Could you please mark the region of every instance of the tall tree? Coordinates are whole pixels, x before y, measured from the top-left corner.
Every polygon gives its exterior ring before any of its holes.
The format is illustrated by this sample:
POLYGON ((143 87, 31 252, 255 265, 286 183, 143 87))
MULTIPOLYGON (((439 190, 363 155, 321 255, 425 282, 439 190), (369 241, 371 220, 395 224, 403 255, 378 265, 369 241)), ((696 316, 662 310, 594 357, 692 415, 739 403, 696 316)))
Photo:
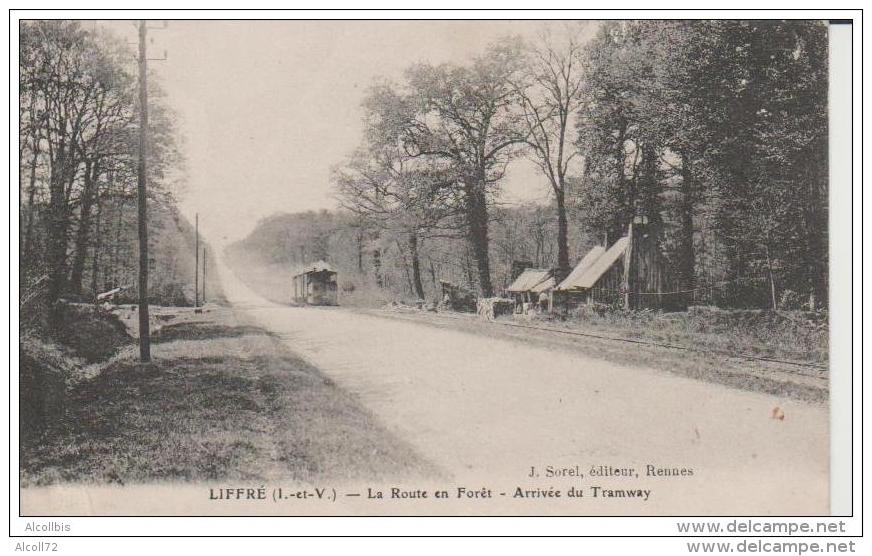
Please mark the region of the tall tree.
POLYGON ((466 234, 476 265, 479 292, 486 297, 493 296, 489 255, 489 207, 508 163, 518 154, 527 135, 518 108, 517 90, 510 84, 521 68, 522 56, 518 40, 508 40, 492 47, 468 66, 417 64, 407 71, 407 91, 401 95, 377 95, 373 98, 382 121, 397 123, 397 116, 401 116, 399 140, 406 152, 415 157, 432 157, 448 162, 454 167, 458 177, 457 185, 462 199, 466 234), (402 109, 389 114, 395 108, 402 109))
POLYGON ((451 233, 452 227, 446 222, 457 214, 456 191, 453 187, 455 179, 451 168, 432 160, 421 160, 409 156, 396 145, 375 144, 356 152, 345 166, 334 171, 333 180, 338 190, 343 207, 369 222, 375 228, 393 236, 401 236, 408 250, 411 269, 409 276, 413 292, 422 300, 425 296, 421 272, 421 244, 426 238, 451 233))
MULTIPOLYGON (((125 43, 97 29, 86 28, 76 21, 26 21, 20 26, 20 144, 19 161, 22 177, 20 197, 22 280, 34 280, 46 275, 50 325, 57 325, 61 314, 59 300, 67 294, 83 295, 83 280, 89 269, 94 289, 102 273, 103 285, 119 286, 128 284, 135 250, 132 241, 130 194, 134 181, 136 155, 133 118, 137 109, 133 84, 131 54, 125 43), (111 271, 100 273, 100 265, 112 264, 111 271), (106 238, 94 237, 106 229, 106 238)), ((180 157, 174 137, 173 116, 159 101, 153 104, 156 115, 149 127, 151 171, 154 220, 159 227, 162 219, 169 219, 166 230, 173 235, 181 232, 170 191, 178 188, 180 157)), ((167 261, 162 252, 152 260, 157 265, 167 261)))
POLYGON ((605 230, 610 239, 624 230, 628 220, 641 213, 662 219, 662 251, 673 264, 668 266, 684 289, 696 289, 698 274, 729 283, 722 300, 733 305, 778 306, 771 300, 783 291, 802 292, 811 307, 826 294, 826 27, 816 22, 700 21, 648 21, 605 23, 585 54, 586 70, 578 144, 588 156, 581 208, 588 210, 588 223, 605 230))
POLYGON ((82 156, 80 147, 82 139, 93 119, 94 95, 100 84, 92 62, 95 51, 91 37, 77 22, 41 21, 25 27, 25 34, 30 35, 22 55, 23 63, 32 68, 33 94, 38 96, 49 167, 48 187, 49 195, 47 218, 47 248, 48 300, 54 314, 53 322, 58 321, 57 302, 65 289, 67 274, 67 242, 71 218, 70 200, 78 177, 82 156))
POLYGON ((90 246, 93 210, 98 201, 100 190, 99 182, 111 168, 115 159, 125 157, 130 153, 128 141, 134 116, 133 81, 118 59, 125 53, 112 51, 113 45, 102 42, 98 51, 100 55, 92 60, 97 74, 97 85, 94 92, 92 122, 80 138, 78 149, 81 154, 83 166, 81 191, 78 196, 78 222, 69 279, 69 291, 81 295, 86 256, 90 246))
POLYGON ((515 82, 526 128, 526 141, 529 146, 530 157, 548 180, 554 197, 557 222, 558 268, 569 270, 570 265, 568 241, 568 227, 566 201, 568 175, 572 161, 580 154, 572 145, 571 132, 575 116, 582 103, 581 90, 583 77, 582 42, 581 29, 564 30, 568 36, 555 38, 551 33, 543 32, 537 44, 527 49, 527 62, 518 82, 515 82))
POLYGON ((662 147, 652 125, 646 125, 646 89, 653 69, 642 39, 642 30, 640 22, 608 22, 602 25, 597 35, 586 48, 585 73, 581 91, 582 100, 578 122, 577 148, 586 154, 585 179, 579 194, 587 225, 608 244, 623 236, 635 216, 644 215, 651 218, 656 216, 660 184, 654 174, 662 147))

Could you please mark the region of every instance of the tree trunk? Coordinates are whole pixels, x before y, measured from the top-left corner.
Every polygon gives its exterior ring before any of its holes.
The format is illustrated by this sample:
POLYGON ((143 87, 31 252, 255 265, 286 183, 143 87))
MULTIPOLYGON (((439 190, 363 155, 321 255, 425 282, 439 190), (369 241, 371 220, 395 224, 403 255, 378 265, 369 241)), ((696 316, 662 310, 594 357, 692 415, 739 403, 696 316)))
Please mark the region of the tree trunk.
POLYGON ((26 260, 32 255, 33 245, 33 229, 35 209, 34 204, 36 188, 36 171, 38 163, 39 151, 39 144, 38 139, 34 141, 33 154, 31 161, 28 190, 28 200, 26 224, 22 249, 22 255, 26 260))
POLYGON ((121 257, 121 241, 124 207, 125 203, 123 198, 115 203, 117 213, 117 217, 114 228, 114 239, 110 253, 111 257, 108 266, 112 273, 111 278, 111 288, 120 287, 120 268, 122 264, 121 257))
POLYGON ((362 275, 363 271, 363 229, 358 229, 356 238, 357 242, 357 258, 358 270, 362 275))
POLYGON ((411 258, 412 274, 412 280, 414 288, 414 292, 420 300, 425 299, 425 294, 422 282, 421 274, 420 261, 418 246, 418 237, 416 232, 412 231, 409 236, 409 246, 411 258))
POLYGON ((103 243, 102 238, 102 204, 99 195, 96 195, 96 202, 95 229, 95 241, 93 249, 92 264, 91 291, 95 301, 98 294, 98 282, 100 259, 101 252, 103 243))
POLYGON ((637 165, 636 186, 633 201, 634 205, 631 218, 640 215, 647 216, 649 224, 659 224, 661 219, 661 207, 660 196, 661 190, 658 172, 658 158, 656 149, 648 143, 641 147, 642 155, 641 162, 637 165))
POLYGON ((414 287, 408 261, 405 252, 402 247, 402 246, 397 238, 396 242, 397 248, 402 260, 404 273, 407 280, 408 290, 410 294, 414 294, 414 287))
POLYGON ((626 125, 622 125, 618 130, 618 135, 615 147, 615 169, 616 187, 619 204, 619 209, 611 216, 609 225, 606 231, 606 248, 625 234, 629 223, 632 222, 632 214, 634 207, 632 184, 628 184, 625 173, 626 157, 625 147, 626 125))
POLYGON ((475 282, 476 284, 474 273, 472 266, 470 251, 470 242, 467 240, 464 251, 463 269, 466 275, 467 285, 471 291, 475 289, 475 282))
POLYGON ((373 265, 374 273, 376 281, 376 285, 380 288, 384 287, 384 280, 381 271, 381 253, 379 248, 375 248, 372 253, 373 261, 373 265))
POLYGON ((85 164, 84 185, 81 196, 80 216, 79 221, 69 283, 70 290, 78 295, 82 294, 85 260, 88 248, 89 234, 91 219, 91 211, 93 206, 98 173, 98 164, 87 160, 85 164))
POLYGON ((471 245, 477 268, 478 283, 479 291, 482 297, 493 297, 493 291, 490 274, 489 259, 488 214, 484 188, 484 180, 480 179, 477 183, 466 184, 466 208, 468 227, 468 238, 471 245))
POLYGON ((48 278, 47 299, 50 312, 49 316, 50 326, 59 328, 62 315, 61 309, 58 303, 64 291, 66 284, 66 261, 68 218, 68 208, 66 204, 65 186, 71 164, 65 148, 62 144, 58 150, 58 154, 51 166, 47 248, 48 278))
POLYGON ((679 266, 678 270, 684 289, 691 290, 695 287, 695 262, 694 239, 694 227, 693 216, 695 203, 693 190, 694 186, 690 163, 688 155, 682 155, 682 185, 681 226, 679 244, 679 266))
POLYGON ((429 269, 434 291, 438 291, 437 273, 433 262, 432 258, 428 256, 429 269))
POLYGON ((558 250, 558 267, 561 271, 568 270, 570 266, 568 247, 568 227, 565 203, 565 193, 563 187, 555 189, 555 194, 558 228, 557 242, 558 250))

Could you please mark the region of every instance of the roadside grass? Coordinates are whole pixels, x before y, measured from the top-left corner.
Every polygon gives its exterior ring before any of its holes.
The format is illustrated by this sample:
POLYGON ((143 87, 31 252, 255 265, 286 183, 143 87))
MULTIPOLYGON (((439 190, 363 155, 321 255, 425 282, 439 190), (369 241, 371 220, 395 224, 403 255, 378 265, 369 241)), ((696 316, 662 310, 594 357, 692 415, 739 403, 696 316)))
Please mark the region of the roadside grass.
POLYGON ((158 331, 153 344, 154 365, 150 368, 137 366, 134 349, 123 352, 100 373, 73 386, 67 398, 65 417, 37 438, 22 445, 22 486, 68 482, 109 483, 123 484, 159 481, 213 481, 226 479, 315 481, 328 479, 337 481, 433 475, 437 471, 382 426, 351 395, 338 388, 316 368, 290 353, 279 340, 261 329, 238 322, 231 309, 220 308, 198 316, 189 311, 158 331))
MULTIPOLYGON (((403 320, 410 320, 444 329, 459 331, 551 349, 558 349, 617 364, 657 369, 697 380, 715 383, 734 388, 816 403, 826 403, 830 397, 825 373, 821 376, 810 376, 796 373, 798 367, 770 362, 749 360, 704 349, 687 351, 642 344, 629 344, 604 338, 566 335, 536 327, 542 325, 551 328, 562 328, 572 331, 588 331, 605 336, 618 336, 605 328, 585 330, 570 322, 513 321, 533 327, 500 326, 500 322, 513 323, 512 317, 499 318, 496 322, 486 322, 469 314, 447 313, 433 313, 411 310, 406 311, 367 310, 363 313, 403 320)), ((585 372, 581 366, 578 372, 585 372)))
POLYGON ((725 354, 745 354, 827 366, 829 356, 829 332, 826 314, 797 311, 727 310, 710 307, 692 307, 686 312, 669 313, 649 311, 595 313, 589 310, 576 311, 565 317, 535 317, 535 321, 545 321, 552 326, 613 336, 675 345, 725 354))

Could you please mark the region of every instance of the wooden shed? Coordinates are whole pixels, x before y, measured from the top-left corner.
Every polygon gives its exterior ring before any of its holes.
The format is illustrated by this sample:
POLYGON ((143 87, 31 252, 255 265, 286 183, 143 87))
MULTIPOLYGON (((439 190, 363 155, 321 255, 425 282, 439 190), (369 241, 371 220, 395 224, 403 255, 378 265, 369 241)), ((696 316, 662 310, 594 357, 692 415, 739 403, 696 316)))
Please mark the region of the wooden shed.
POLYGON ((551 301, 549 293, 556 283, 553 269, 526 268, 505 291, 514 298, 516 305, 516 312, 527 313, 531 307, 542 309, 540 302, 544 293, 548 300, 547 306, 550 310, 551 301))
POLYGON ((319 261, 306 267, 293 276, 293 302, 298 304, 317 305, 338 305, 337 273, 325 261, 319 261))
POLYGON ((629 225, 627 235, 619 239, 607 249, 595 247, 584 257, 568 276, 555 287, 554 293, 561 305, 568 306, 580 303, 597 303, 622 306, 626 309, 640 309, 644 308, 678 310, 686 309, 686 295, 681 292, 664 292, 664 286, 670 284, 671 273, 664 266, 657 241, 657 234, 644 223, 635 222, 629 225))
POLYGON ((626 236, 616 241, 608 250, 598 245, 587 253, 567 277, 555 287, 555 292, 561 300, 589 303, 597 302, 610 304, 618 301, 624 285, 626 255, 630 244, 630 238, 626 236))

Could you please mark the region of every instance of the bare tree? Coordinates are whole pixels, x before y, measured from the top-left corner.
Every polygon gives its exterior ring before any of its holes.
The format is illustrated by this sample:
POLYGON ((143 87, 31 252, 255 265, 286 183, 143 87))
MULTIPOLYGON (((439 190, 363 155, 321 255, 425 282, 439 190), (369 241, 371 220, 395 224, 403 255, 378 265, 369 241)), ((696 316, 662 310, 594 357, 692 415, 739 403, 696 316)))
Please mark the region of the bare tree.
POLYGON ((557 243, 558 253, 558 266, 562 269, 569 269, 568 228, 566 204, 567 180, 572 162, 579 154, 566 134, 574 124, 574 118, 581 104, 580 92, 583 80, 582 63, 582 41, 572 29, 559 42, 549 33, 543 31, 537 44, 527 49, 527 62, 525 70, 514 84, 522 109, 530 158, 548 180, 554 195, 558 229, 557 243))
POLYGON ((465 231, 476 264, 478 285, 481 295, 488 297, 493 295, 489 257, 489 204, 510 160, 517 156, 524 142, 525 134, 518 108, 517 94, 511 83, 513 76, 520 70, 521 58, 520 42, 512 38, 494 46, 468 66, 418 64, 408 70, 406 92, 399 94, 389 88, 377 88, 370 100, 379 128, 396 132, 400 143, 410 156, 434 158, 452 164, 458 178, 456 184, 462 200, 465 231))
MULTIPOLYGON (((126 44, 109 33, 83 26, 79 21, 28 21, 21 24, 19 112, 21 116, 19 161, 22 177, 20 202, 22 279, 35 279, 44 274, 51 327, 60 324, 59 299, 68 294, 83 295, 83 283, 90 269, 92 289, 97 287, 100 263, 113 265, 112 273, 102 272, 103 282, 127 281, 127 263, 135 252, 129 244, 128 203, 135 180, 137 125, 133 122, 137 110, 131 61, 133 56, 126 44), (101 232, 110 232, 103 238, 95 237, 101 232)), ((168 187, 177 175, 182 162, 174 140, 173 114, 159 102, 153 103, 156 115, 148 129, 150 148, 150 178, 156 186, 150 191, 156 210, 176 210, 168 187)))
POLYGON ((82 188, 78 199, 79 209, 79 219, 69 278, 69 289, 76 294, 81 294, 86 254, 90 245, 93 209, 98 202, 100 180, 115 162, 113 158, 129 155, 127 139, 133 119, 132 84, 130 78, 112 58, 100 61, 98 86, 94 96, 92 123, 82 135, 78 146, 84 166, 82 188))
MULTIPOLYGON (((396 145, 381 145, 373 144, 354 153, 345 167, 334 170, 333 180, 337 188, 342 206, 370 223, 377 229, 395 236, 403 236, 409 255, 411 270, 409 277, 413 292, 422 300, 425 296, 421 274, 420 251, 421 244, 426 238, 452 232, 454 227, 445 223, 457 213, 456 190, 452 187, 455 180, 450 168, 435 161, 416 159, 406 154, 396 145)), ((405 252, 398 237, 396 242, 405 262, 405 252)))
POLYGON ((31 92, 37 99, 35 104, 39 112, 48 163, 48 181, 47 242, 48 300, 53 311, 66 285, 67 241, 71 220, 71 200, 77 181, 82 160, 80 145, 93 116, 94 96, 99 84, 92 62, 94 52, 92 38, 75 22, 40 21, 27 29, 28 40, 23 43, 22 54, 25 64, 33 67, 33 88, 31 92))

